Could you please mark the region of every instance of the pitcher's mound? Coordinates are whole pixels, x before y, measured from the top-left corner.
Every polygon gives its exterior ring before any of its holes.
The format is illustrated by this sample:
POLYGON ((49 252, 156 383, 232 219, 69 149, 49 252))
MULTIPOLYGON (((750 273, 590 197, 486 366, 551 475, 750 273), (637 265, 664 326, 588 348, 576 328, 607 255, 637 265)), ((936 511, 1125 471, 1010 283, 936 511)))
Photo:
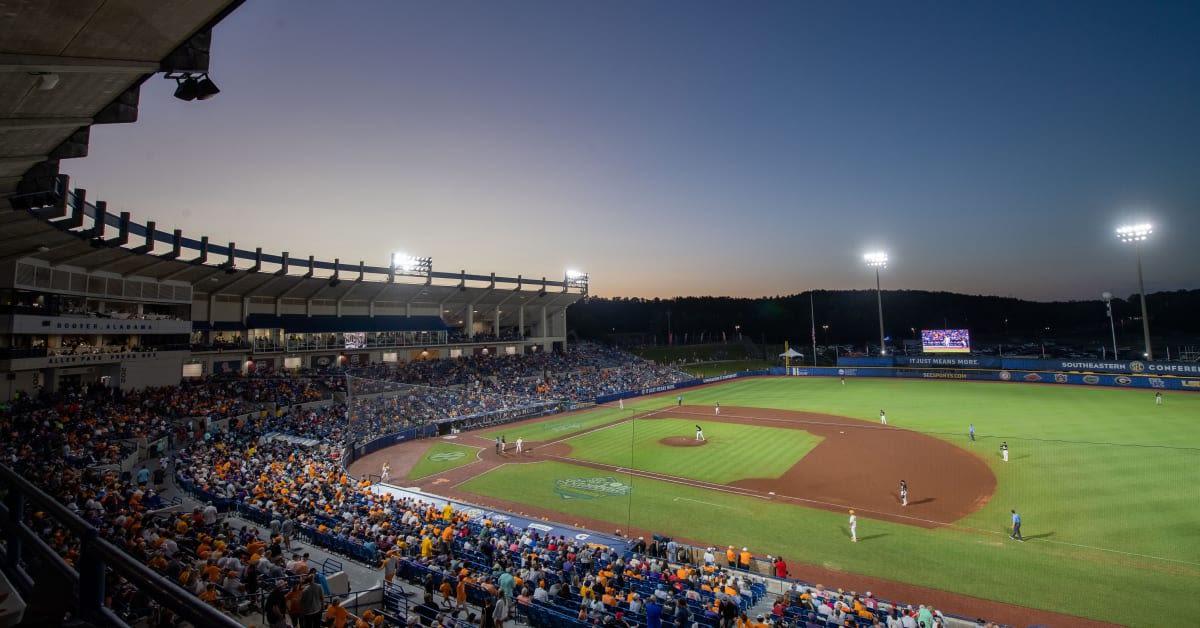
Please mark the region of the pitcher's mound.
POLYGON ((668 437, 660 440, 661 444, 669 446, 682 447, 695 447, 702 446, 707 444, 707 440, 703 441, 699 441, 694 438, 684 437, 668 437))

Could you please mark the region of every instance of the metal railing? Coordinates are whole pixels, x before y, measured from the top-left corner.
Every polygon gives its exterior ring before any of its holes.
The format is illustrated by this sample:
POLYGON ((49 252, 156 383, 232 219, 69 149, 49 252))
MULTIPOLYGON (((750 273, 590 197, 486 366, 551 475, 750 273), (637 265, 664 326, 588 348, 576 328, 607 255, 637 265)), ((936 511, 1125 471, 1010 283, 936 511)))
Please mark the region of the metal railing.
POLYGON ((106 572, 111 569, 152 600, 196 626, 238 628, 240 624, 136 560, 100 536, 99 530, 5 465, 0 465, 0 485, 5 494, 0 510, 0 540, 4 541, 0 554, 0 566, 22 595, 28 597, 38 585, 53 586, 50 582, 36 582, 25 568, 32 560, 54 571, 78 593, 74 597, 62 595, 62 590, 55 591, 63 606, 62 613, 107 626, 126 627, 128 623, 104 604, 106 572), (80 540, 80 550, 76 568, 68 563, 26 523, 27 507, 43 512, 80 540))

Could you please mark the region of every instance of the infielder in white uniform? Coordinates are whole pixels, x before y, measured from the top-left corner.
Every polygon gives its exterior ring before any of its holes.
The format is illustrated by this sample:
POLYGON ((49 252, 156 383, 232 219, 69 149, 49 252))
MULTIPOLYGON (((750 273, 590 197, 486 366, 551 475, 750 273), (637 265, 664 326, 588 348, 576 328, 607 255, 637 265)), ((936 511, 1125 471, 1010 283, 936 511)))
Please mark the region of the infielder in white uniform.
POLYGON ((857 518, 853 509, 849 509, 849 528, 852 540, 852 542, 857 542, 856 530, 857 522, 857 518))
POLYGON ((1002 461, 1007 462, 1009 461, 1009 450, 1006 442, 1002 442, 1000 449, 1002 457, 1002 461))
POLYGON ((714 407, 714 411, 716 415, 720 415, 720 406, 719 402, 717 402, 714 407))
POLYGON ((887 425, 887 421, 885 412, 881 409, 880 414, 881 423, 884 425, 887 425))
POLYGON ((523 450, 523 438, 519 437, 516 442, 516 446, 515 450, 517 454, 521 454, 523 450))

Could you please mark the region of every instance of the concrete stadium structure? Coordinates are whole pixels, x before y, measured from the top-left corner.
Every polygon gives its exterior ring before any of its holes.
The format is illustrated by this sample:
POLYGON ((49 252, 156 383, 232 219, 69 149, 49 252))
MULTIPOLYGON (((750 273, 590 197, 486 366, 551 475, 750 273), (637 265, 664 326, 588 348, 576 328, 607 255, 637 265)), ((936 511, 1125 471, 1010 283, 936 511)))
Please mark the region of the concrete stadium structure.
POLYGON ((411 268, 300 258, 210 243, 207 236, 196 238, 108 212, 105 201, 91 202, 60 173, 60 160, 86 156, 91 125, 136 121, 141 84, 161 73, 182 87, 207 78, 212 27, 241 4, 241 0, 78 2, 63 0, 27 4, 0 18, 0 90, 7 108, 0 116, 0 376, 0 400, 20 391, 55 390, 63 384, 96 383, 129 388, 176 383, 181 375, 197 376, 220 371, 408 360, 480 353, 524 353, 559 348, 566 340, 565 308, 587 293, 587 276, 525 278, 434 271, 428 259, 411 268))

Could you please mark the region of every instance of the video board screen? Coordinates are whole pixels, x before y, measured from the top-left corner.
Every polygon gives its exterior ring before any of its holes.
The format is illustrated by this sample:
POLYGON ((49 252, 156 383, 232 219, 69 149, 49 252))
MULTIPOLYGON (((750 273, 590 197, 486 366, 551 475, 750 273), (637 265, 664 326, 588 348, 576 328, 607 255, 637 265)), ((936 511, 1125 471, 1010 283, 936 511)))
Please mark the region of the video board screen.
POLYGON ((348 332, 343 334, 344 342, 344 348, 349 349, 357 349, 366 348, 367 344, 366 336, 366 332, 348 332))
POLYGON ((970 353, 969 329, 933 329, 933 330, 921 330, 923 351, 927 353, 970 353))

